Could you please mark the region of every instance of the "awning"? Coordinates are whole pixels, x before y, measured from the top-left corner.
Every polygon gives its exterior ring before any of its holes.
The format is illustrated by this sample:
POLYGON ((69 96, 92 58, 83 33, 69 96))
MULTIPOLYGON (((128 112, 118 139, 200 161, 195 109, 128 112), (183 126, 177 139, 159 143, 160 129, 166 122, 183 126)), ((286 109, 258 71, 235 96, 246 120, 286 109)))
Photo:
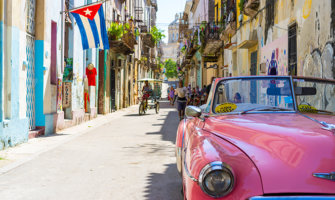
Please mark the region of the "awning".
POLYGON ((254 47, 256 44, 257 46, 258 41, 256 40, 247 40, 243 41, 243 42, 239 44, 237 48, 242 49, 248 49, 254 47))

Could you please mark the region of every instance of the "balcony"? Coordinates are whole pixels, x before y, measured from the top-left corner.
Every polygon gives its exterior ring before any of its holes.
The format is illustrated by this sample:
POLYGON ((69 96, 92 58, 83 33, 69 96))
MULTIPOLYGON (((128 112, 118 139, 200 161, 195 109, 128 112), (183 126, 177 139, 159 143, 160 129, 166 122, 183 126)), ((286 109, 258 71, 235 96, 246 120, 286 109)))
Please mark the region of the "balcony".
POLYGON ((236 10, 235 5, 231 5, 233 6, 228 9, 229 10, 228 14, 229 13, 225 19, 225 29, 221 34, 221 40, 226 41, 224 42, 230 41, 231 37, 235 35, 236 33, 237 28, 236 17, 236 10))
POLYGON ((183 13, 179 20, 179 33, 178 42, 182 42, 183 39, 186 35, 187 37, 188 31, 188 26, 189 28, 188 19, 188 14, 184 13, 183 13))
POLYGON ((192 58, 196 52, 199 48, 198 46, 193 44, 192 42, 191 45, 187 48, 186 53, 186 59, 192 59, 192 58))
POLYGON ((250 16, 248 17, 253 17, 257 12, 260 4, 260 0, 246 0, 244 5, 244 9, 243 10, 245 15, 250 16))
POLYGON ((137 44, 135 36, 131 28, 131 25, 127 23, 124 24, 114 23, 111 27, 108 32, 109 38, 110 49, 115 52, 121 53, 125 55, 128 55, 134 53, 134 46, 137 44), (120 30, 123 30, 123 31, 120 32, 120 30))
POLYGON ((185 56, 182 58, 181 65, 182 68, 190 64, 190 59, 189 59, 185 56))
POLYGON ((149 58, 150 54, 149 56, 150 48, 148 48, 148 47, 143 45, 141 51, 141 56, 144 57, 149 58))
POLYGON ((151 34, 149 33, 144 33, 146 34, 141 34, 141 39, 142 37, 143 44, 151 48, 154 48, 155 46, 155 42, 151 34))
POLYGON ((211 55, 216 53, 223 45, 222 41, 221 40, 220 35, 223 29, 221 25, 217 25, 214 23, 208 23, 205 28, 205 29, 201 31, 200 35, 202 44, 203 54, 206 55, 211 55))
POLYGON ((187 59, 191 59, 193 57, 197 50, 199 50, 200 46, 198 44, 198 30, 196 30, 193 35, 188 41, 187 44, 188 44, 186 48, 186 54, 185 52, 186 58, 187 59))

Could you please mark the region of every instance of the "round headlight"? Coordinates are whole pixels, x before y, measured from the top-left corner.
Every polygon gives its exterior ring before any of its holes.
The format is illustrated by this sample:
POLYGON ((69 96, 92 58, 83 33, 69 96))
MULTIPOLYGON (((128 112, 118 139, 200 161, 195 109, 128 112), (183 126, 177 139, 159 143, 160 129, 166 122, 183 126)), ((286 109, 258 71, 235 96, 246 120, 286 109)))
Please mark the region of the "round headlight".
POLYGON ((234 179, 233 175, 229 166, 221 162, 212 162, 204 167, 201 171, 199 177, 199 184, 202 190, 207 194, 212 197, 219 198, 217 197, 222 197, 228 194, 232 191, 234 184, 234 179))

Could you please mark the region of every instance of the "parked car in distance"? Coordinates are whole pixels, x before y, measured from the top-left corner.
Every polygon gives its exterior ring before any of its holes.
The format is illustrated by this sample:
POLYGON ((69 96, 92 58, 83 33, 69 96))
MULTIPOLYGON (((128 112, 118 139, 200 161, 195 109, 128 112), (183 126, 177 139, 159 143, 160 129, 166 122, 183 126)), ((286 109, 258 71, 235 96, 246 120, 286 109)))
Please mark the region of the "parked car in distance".
POLYGON ((265 199, 335 199, 335 81, 322 79, 284 76, 252 76, 248 77, 233 77, 216 79, 212 86, 207 103, 202 108, 191 106, 186 108, 186 119, 180 122, 177 132, 176 141, 176 150, 177 168, 182 177, 184 198, 188 200, 226 199, 241 200, 248 199, 252 200, 265 199))

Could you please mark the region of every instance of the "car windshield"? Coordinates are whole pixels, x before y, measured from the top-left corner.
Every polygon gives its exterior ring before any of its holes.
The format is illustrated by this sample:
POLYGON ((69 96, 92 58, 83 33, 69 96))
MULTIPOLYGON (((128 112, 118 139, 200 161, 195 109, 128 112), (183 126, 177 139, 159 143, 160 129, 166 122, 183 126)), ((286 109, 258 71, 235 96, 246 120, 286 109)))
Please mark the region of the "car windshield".
POLYGON ((217 84, 213 105, 213 112, 218 114, 229 113, 241 113, 243 114, 249 112, 273 112, 294 111, 294 104, 292 92, 291 82, 289 77, 259 77, 255 78, 244 78, 223 80, 217 84))
POLYGON ((321 80, 316 79, 298 78, 294 78, 294 85, 297 101, 298 110, 301 112, 309 113, 330 114, 334 115, 335 109, 335 82, 331 81, 321 80))

